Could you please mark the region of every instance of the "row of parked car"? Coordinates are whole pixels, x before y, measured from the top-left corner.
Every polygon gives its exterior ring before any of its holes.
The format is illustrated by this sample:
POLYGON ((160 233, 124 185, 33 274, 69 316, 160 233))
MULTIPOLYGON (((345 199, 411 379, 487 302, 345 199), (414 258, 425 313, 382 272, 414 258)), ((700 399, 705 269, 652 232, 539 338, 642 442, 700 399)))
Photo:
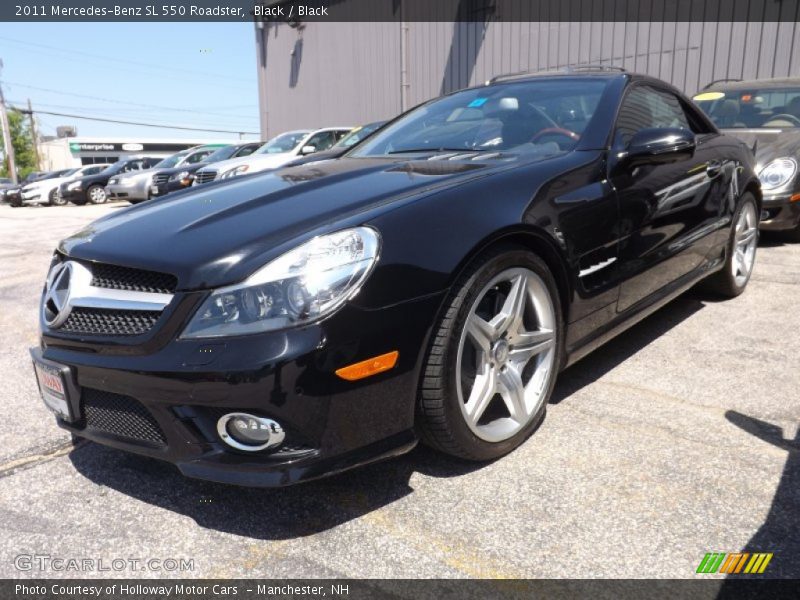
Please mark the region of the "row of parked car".
POLYGON ((245 142, 238 144, 208 144, 187 149, 165 158, 131 155, 112 164, 96 164, 46 173, 31 174, 21 185, 13 186, 9 182, 2 191, 4 201, 16 207, 29 203, 60 205, 71 203, 76 205, 101 204, 111 200, 124 200, 134 204, 187 188, 289 165, 337 157, 380 127, 384 122, 376 122, 358 127, 331 127, 314 130, 301 130, 285 132, 266 142, 245 142))

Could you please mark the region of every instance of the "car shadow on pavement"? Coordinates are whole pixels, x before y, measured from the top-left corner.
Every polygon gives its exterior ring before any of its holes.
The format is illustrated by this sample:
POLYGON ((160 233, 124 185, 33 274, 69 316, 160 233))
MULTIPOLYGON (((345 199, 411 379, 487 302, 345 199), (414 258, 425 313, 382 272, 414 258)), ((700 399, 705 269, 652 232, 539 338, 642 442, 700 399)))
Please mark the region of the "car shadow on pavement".
POLYGON ((285 488, 271 489, 247 488, 186 478, 171 464, 127 453, 93 443, 82 443, 68 455, 77 471, 94 483, 146 503, 190 517, 201 527, 257 539, 283 540, 316 534, 360 517, 413 493, 409 481, 413 473, 417 472, 434 477, 451 477, 465 474, 486 465, 455 460, 420 446, 404 456, 363 467, 331 477, 285 488))
POLYGON ((706 294, 692 289, 621 334, 561 373, 550 400, 550 404, 557 404, 601 377, 666 333, 702 309, 709 299, 706 294))
MULTIPOLYGON (((770 553, 774 554, 763 577, 776 578, 800 578, 800 531, 797 526, 800 521, 800 504, 797 499, 800 494, 800 429, 796 434, 794 439, 787 438, 782 428, 770 423, 730 410, 725 413, 726 419, 736 426, 775 447, 788 452, 788 456, 767 517, 758 530, 740 552, 752 553, 770 553)), ((718 597, 723 598, 734 597, 738 590, 730 586, 723 586, 718 597)), ((748 576, 741 574, 729 575, 730 580, 740 579, 748 576)))

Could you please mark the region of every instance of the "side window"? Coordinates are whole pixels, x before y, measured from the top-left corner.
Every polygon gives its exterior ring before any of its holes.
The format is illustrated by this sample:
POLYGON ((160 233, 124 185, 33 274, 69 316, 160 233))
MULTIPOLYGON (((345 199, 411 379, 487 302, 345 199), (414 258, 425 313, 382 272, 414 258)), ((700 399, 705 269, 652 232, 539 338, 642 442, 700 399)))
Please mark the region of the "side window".
POLYGON ((678 98, 673 94, 647 86, 640 85, 632 88, 623 100, 617 121, 615 137, 616 146, 626 147, 635 133, 642 129, 651 128, 682 128, 691 130, 690 124, 678 98))
POLYGON ((210 150, 208 151, 199 152, 189 156, 186 161, 187 164, 193 164, 197 163, 201 161, 209 155, 211 152, 210 150))
POLYGON ((254 152, 258 147, 259 146, 246 146, 239 150, 234 156, 237 157, 241 157, 248 156, 254 152))
POLYGON ((313 136, 305 145, 309 145, 314 146, 317 151, 325 150, 331 147, 335 141, 335 137, 333 132, 322 132, 313 136))

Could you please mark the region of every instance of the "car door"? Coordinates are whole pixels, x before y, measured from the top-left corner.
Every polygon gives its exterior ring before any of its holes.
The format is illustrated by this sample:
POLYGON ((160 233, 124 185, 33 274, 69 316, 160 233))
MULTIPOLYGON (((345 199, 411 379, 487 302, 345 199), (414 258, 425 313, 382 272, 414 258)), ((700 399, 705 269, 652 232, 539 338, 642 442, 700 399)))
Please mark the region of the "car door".
POLYGON ((631 86, 623 99, 615 126, 609 178, 618 196, 620 215, 619 275, 622 281, 617 309, 621 313, 697 268, 706 259, 714 231, 712 224, 718 219, 720 203, 726 198, 726 187, 720 183, 726 166, 719 161, 719 152, 713 141, 719 135, 704 126, 704 122, 685 110, 684 101, 668 89, 640 83, 631 86), (629 168, 622 163, 615 163, 615 157, 624 156, 636 131, 652 128, 680 128, 692 130, 695 134, 696 149, 691 159, 665 164, 650 164, 629 168))

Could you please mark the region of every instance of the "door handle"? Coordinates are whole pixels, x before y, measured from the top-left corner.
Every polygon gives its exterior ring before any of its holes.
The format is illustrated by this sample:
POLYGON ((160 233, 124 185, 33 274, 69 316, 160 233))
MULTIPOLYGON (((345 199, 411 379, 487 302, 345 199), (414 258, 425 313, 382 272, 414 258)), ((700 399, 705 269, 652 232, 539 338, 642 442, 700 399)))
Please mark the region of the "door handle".
POLYGON ((707 176, 711 179, 718 177, 722 172, 723 164, 719 161, 708 161, 706 164, 706 170, 707 176))

